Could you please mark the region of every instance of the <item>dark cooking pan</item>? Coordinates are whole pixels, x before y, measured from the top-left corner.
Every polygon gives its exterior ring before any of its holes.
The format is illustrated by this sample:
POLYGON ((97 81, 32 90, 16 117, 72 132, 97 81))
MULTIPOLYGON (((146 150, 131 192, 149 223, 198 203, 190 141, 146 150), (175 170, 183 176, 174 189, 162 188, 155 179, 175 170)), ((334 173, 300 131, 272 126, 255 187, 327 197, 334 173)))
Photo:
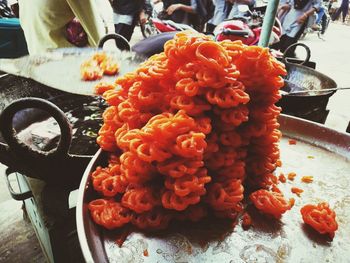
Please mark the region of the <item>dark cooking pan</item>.
MULTIPOLYGON (((83 172, 88 162, 97 149, 95 140, 102 121, 102 113, 106 106, 98 96, 86 96, 74 94, 76 85, 83 85, 79 75, 79 65, 99 49, 89 48, 71 48, 67 49, 58 49, 50 52, 46 55, 55 59, 44 60, 37 64, 30 64, 33 58, 27 57, 15 61, 21 63, 14 66, 23 66, 25 72, 35 73, 38 65, 52 73, 44 78, 64 83, 63 78, 69 78, 73 75, 71 86, 65 86, 62 90, 57 88, 61 83, 52 88, 27 78, 11 75, 1 75, 0 80, 0 133, 0 162, 8 166, 11 170, 58 185, 63 185, 67 187, 77 187, 83 172), (60 129, 55 137, 45 141, 43 148, 37 147, 42 142, 34 143, 34 139, 38 141, 37 134, 33 137, 32 124, 39 122, 43 127, 47 124, 50 128, 57 122, 60 129), (66 71, 72 69, 71 61, 74 61, 76 74, 66 71), (24 137, 24 141, 20 141, 17 136, 24 137), (56 67, 50 66, 53 61, 56 67), (54 75, 61 75, 61 79, 54 75), (57 148, 54 144, 58 142, 57 148), (65 92, 70 90, 74 92, 65 92)), ((121 75, 133 69, 140 61, 129 56, 124 60, 118 60, 121 75)), ((111 38, 116 39, 117 47, 124 50, 130 50, 129 44, 117 35, 109 35, 101 40, 100 49, 106 40, 111 38)), ((93 95, 92 87, 95 83, 89 83, 87 94, 93 95)))
MULTIPOLYGON (((91 158, 88 153, 80 154, 69 154, 72 140, 72 126, 63 111, 54 104, 46 100, 38 98, 23 98, 13 102, 3 110, 0 116, 0 131, 2 135, 0 146, 0 152, 1 162, 8 166, 12 171, 16 171, 31 177, 40 179, 53 184, 73 187, 80 181, 81 173, 91 158), (19 140, 16 132, 23 132, 23 118, 28 118, 30 123, 44 121, 48 116, 32 109, 39 109, 48 113, 58 124, 60 131, 60 135, 57 147, 50 147, 50 150, 46 151, 33 147, 33 136, 29 127, 28 129, 29 136, 26 136, 27 140, 19 140), (17 131, 13 128, 17 126, 17 131)), ((43 129, 46 127, 39 127, 43 129)))
MULTIPOLYGON (((288 49, 294 46, 301 46, 305 48, 307 53, 306 59, 299 64, 289 62, 288 58, 283 60, 287 71, 287 75, 285 78, 285 84, 281 91, 283 91, 281 100, 278 102, 278 106, 282 107, 282 112, 286 114, 307 118, 318 112, 322 113, 325 112, 329 99, 336 91, 337 85, 335 81, 329 77, 309 67, 302 65, 309 61, 311 55, 310 50, 304 43, 298 43, 289 47, 288 49), (297 93, 300 91, 310 91, 305 93, 297 93), (327 91, 321 91, 323 90, 329 90, 327 91), (297 92, 294 95, 293 92, 297 92)), ((320 122, 325 122, 325 117, 317 117, 315 118, 320 122)))

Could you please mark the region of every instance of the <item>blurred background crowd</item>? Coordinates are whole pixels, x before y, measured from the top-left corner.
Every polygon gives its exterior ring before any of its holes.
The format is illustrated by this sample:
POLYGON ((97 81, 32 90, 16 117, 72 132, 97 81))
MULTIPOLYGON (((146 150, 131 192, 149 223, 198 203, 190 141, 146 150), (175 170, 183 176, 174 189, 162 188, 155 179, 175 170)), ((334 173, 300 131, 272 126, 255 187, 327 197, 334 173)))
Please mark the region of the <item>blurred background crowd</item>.
MULTIPOLYGON (((251 28, 257 27, 256 23, 247 22, 260 16, 262 22, 268 0, 131 0, 85 0, 84 4, 76 0, 37 0, 33 1, 19 0, 0 0, 0 28, 1 32, 0 57, 4 57, 4 53, 10 54, 12 46, 6 48, 6 44, 13 44, 13 39, 17 37, 17 47, 24 39, 30 54, 40 53, 49 48, 67 47, 72 45, 82 47, 89 45, 96 46, 101 37, 108 33, 119 33, 129 42, 133 34, 135 27, 139 25, 145 38, 168 31, 175 31, 189 29, 215 35, 215 30, 223 21, 236 20, 241 20, 251 28), (254 18, 253 12, 260 12, 254 18), (23 28, 24 34, 20 34, 23 28)), ((308 30, 318 31, 320 35, 324 34, 330 20, 336 20, 340 18, 346 23, 350 0, 281 0, 277 16, 279 20, 281 29, 278 35, 278 41, 272 41, 272 47, 283 52, 292 44, 297 42, 308 30)), ((240 39, 244 42, 249 36, 242 32, 235 32, 231 30, 231 34, 236 36, 232 40, 240 39)), ((241 31, 246 30, 245 25, 240 26, 236 24, 241 31)), ((289 56, 293 56, 292 49, 289 56)))

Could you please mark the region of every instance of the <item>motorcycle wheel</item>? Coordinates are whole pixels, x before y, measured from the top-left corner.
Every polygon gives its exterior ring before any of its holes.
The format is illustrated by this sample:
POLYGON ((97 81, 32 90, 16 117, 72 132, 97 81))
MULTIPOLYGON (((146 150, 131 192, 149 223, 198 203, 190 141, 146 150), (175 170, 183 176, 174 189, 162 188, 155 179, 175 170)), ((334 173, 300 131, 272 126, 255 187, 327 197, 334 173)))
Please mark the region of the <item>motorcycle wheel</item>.
POLYGON ((158 33, 156 28, 154 26, 151 20, 148 20, 145 24, 141 24, 140 26, 141 32, 144 38, 147 38, 153 35, 156 35, 158 33))

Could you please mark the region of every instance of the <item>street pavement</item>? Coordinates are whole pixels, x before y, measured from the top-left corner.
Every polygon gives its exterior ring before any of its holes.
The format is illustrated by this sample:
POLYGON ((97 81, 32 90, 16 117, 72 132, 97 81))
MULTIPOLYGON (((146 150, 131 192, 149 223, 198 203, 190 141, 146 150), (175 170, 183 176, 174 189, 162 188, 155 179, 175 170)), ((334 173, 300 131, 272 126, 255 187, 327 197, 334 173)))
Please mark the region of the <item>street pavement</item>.
MULTIPOLYGON (((339 87, 350 87, 350 26, 341 24, 338 22, 331 22, 327 31, 324 36, 325 40, 318 39, 317 34, 308 34, 302 42, 309 46, 311 50, 311 60, 316 62, 316 69, 322 73, 323 73, 335 80, 339 87)), ((325 125, 340 131, 345 131, 350 119, 350 90, 345 90, 341 91, 337 91, 330 99, 328 106, 330 112, 325 125)))

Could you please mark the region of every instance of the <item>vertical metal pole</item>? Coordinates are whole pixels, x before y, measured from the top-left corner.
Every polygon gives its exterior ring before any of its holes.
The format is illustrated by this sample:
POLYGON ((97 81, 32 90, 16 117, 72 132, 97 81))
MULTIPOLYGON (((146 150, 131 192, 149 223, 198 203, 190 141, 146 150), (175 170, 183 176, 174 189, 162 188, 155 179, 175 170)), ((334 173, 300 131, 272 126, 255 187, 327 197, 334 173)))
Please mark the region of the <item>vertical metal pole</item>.
POLYGON ((279 0, 269 0, 267 6, 263 22, 261 35, 259 41, 258 45, 263 47, 267 47, 268 46, 272 30, 274 24, 277 11, 279 3, 279 0))

